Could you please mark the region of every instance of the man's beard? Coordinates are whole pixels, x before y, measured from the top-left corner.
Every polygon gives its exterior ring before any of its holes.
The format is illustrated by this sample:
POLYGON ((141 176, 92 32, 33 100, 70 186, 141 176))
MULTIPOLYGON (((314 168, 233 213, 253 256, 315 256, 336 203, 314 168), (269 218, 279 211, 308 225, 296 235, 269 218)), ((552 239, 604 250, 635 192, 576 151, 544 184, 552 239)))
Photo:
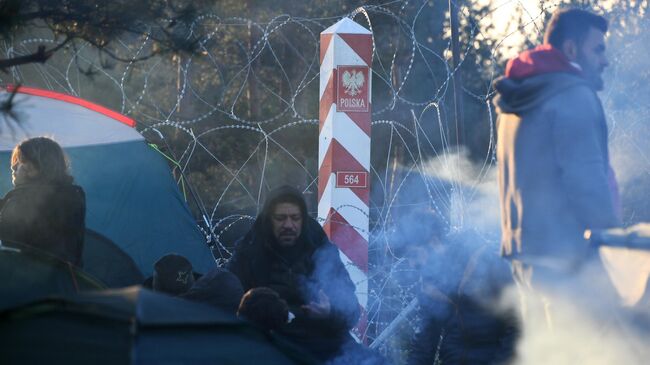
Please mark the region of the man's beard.
POLYGON ((592 86, 594 90, 598 91, 602 91, 604 88, 604 82, 602 78, 602 74, 600 73, 594 72, 594 73, 586 75, 587 79, 592 86))
POLYGON ((604 88, 604 82, 602 76, 603 69, 598 70, 597 68, 593 68, 584 58, 584 56, 580 55, 578 57, 577 63, 581 66, 582 70, 583 77, 587 80, 593 89, 597 91, 602 91, 604 88))
POLYGON ((298 238, 297 233, 296 231, 292 230, 282 230, 278 235, 277 240, 280 245, 287 246, 293 245, 298 238))

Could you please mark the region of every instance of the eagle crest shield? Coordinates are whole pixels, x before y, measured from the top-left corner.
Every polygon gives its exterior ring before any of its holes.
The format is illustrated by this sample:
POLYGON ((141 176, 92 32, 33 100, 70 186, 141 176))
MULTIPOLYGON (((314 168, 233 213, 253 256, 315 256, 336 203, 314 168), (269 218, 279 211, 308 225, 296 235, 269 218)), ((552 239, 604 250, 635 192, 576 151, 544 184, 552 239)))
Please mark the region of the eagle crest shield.
POLYGON ((358 95, 365 82, 365 78, 362 72, 354 70, 350 71, 345 71, 342 76, 342 80, 345 93, 351 96, 355 96, 358 95))

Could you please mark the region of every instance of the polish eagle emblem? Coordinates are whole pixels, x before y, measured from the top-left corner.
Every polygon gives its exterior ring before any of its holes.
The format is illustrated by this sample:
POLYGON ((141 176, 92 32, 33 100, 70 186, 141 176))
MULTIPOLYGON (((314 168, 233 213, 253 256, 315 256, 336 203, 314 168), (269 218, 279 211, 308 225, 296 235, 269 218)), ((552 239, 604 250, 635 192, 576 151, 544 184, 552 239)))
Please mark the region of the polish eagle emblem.
POLYGON ((342 79, 343 85, 345 92, 351 96, 355 96, 360 93, 360 88, 364 85, 365 81, 365 77, 361 71, 356 71, 352 70, 351 72, 347 71, 343 72, 342 79))

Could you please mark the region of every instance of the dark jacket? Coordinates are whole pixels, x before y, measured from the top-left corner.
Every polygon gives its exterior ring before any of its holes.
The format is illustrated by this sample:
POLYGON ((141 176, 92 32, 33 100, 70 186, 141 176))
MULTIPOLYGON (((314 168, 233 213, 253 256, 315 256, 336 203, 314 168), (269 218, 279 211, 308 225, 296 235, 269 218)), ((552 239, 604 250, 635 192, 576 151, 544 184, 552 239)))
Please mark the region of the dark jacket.
POLYGON ((514 311, 497 310, 502 290, 513 284, 508 265, 491 249, 491 245, 476 245, 460 242, 453 242, 444 250, 429 258, 422 276, 423 289, 418 296, 418 326, 410 343, 407 361, 408 365, 434 364, 437 357, 442 364, 506 364, 513 354, 518 333, 516 315, 514 311))
POLYGON ((221 267, 217 267, 200 277, 188 291, 180 295, 181 298, 200 302, 214 306, 232 314, 236 313, 240 302, 244 292, 241 284, 238 278, 227 270, 221 267))
POLYGON ((564 57, 558 50, 546 49, 532 51, 519 57, 520 63, 510 61, 509 68, 510 74, 494 83, 499 95, 494 100, 499 114, 497 144, 498 178, 500 194, 502 239, 501 251, 504 256, 529 261, 544 261, 552 265, 571 266, 587 256, 583 235, 585 229, 611 227, 619 224, 614 208, 608 177, 610 167, 608 152, 607 127, 603 110, 598 96, 576 69, 562 58, 549 69, 549 56, 553 59, 564 57), (522 72, 517 72, 517 64, 526 66, 522 72), (547 59, 531 57, 537 55, 546 55, 547 59))
MULTIPOLYGON (((337 247, 330 242, 320 225, 313 219, 304 214, 302 231, 297 243, 289 248, 281 247, 275 242, 270 225, 270 211, 278 194, 300 194, 287 190, 273 193, 248 234, 239 240, 227 268, 239 278, 245 291, 257 287, 264 286, 273 289, 286 301, 296 318, 279 332, 295 340, 321 342, 325 339, 343 339, 348 337, 347 333, 357 322, 360 312, 355 293, 355 287, 340 259, 337 247), (331 309, 330 318, 322 319, 309 318, 300 307, 311 302, 318 302, 320 289, 329 298, 331 309)), ((301 208, 305 213, 304 204, 301 208)))
POLYGON ((10 245, 14 242, 25 244, 39 249, 77 266, 81 266, 85 227, 85 194, 81 187, 71 184, 59 184, 39 182, 30 182, 16 187, 10 191, 6 195, 0 202, 0 238, 4 244, 10 245))

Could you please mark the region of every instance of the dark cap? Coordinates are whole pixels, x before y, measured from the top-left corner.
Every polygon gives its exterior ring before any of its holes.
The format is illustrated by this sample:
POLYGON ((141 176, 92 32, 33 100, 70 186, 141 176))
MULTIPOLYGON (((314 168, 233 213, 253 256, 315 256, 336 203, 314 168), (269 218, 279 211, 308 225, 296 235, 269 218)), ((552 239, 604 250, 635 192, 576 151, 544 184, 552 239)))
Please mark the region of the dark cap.
POLYGON ((176 254, 168 254, 159 259, 154 265, 153 280, 152 287, 154 291, 166 293, 172 295, 179 295, 190 289, 194 283, 193 269, 191 263, 183 256, 176 254))

